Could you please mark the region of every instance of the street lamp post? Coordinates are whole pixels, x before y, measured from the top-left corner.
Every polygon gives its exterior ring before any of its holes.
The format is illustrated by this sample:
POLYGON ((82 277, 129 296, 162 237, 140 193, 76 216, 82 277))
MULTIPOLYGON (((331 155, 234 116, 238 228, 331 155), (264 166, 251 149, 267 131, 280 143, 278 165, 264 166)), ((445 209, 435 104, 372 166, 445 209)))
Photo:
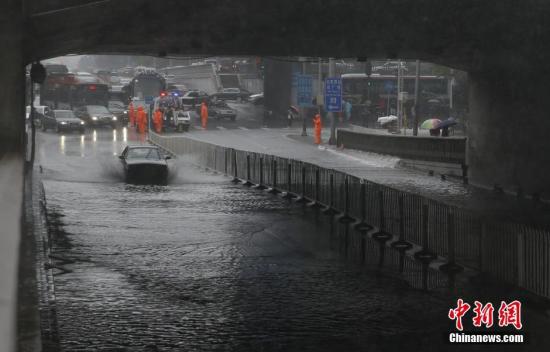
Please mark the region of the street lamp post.
MULTIPOLYGON (((301 136, 307 136, 306 123, 306 108, 305 106, 301 108, 302 122, 302 131, 301 136)), ((302 74, 305 75, 306 73, 306 63, 304 60, 302 63, 302 74)))
MULTIPOLYGON (((336 143, 336 118, 334 113, 329 111, 328 116, 330 117, 331 123, 331 128, 330 132, 329 145, 335 145, 336 143)), ((335 63, 333 58, 329 58, 329 68, 328 77, 333 77, 335 73, 335 63)))

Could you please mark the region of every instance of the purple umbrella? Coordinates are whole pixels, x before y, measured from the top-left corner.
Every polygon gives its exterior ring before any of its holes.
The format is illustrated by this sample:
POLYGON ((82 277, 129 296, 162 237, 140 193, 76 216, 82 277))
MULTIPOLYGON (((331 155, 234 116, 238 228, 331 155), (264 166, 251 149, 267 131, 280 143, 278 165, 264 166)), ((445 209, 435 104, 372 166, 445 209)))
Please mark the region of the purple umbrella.
POLYGON ((435 126, 435 128, 440 129, 447 127, 449 127, 457 124, 458 122, 453 118, 451 117, 447 119, 443 121, 442 121, 435 126))

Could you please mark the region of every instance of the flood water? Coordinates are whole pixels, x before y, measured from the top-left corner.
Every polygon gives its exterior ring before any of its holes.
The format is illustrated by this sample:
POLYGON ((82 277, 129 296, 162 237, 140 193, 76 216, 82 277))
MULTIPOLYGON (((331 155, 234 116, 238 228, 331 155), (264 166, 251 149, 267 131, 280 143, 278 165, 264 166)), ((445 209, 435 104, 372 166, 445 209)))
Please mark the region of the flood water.
MULTIPOLYGON (((38 157, 42 167, 55 260, 55 288, 60 347, 66 351, 390 351, 404 350, 441 351, 452 349, 444 339, 454 325, 446 315, 456 297, 447 293, 447 280, 435 274, 430 279, 430 290, 423 290, 415 284, 422 274, 419 265, 406 265, 407 273, 400 275, 358 261, 358 252, 352 248, 359 238, 355 232, 346 230, 327 217, 276 196, 230 183, 229 178, 204 171, 185 158, 171 161, 171 180, 168 186, 132 186, 124 183, 117 156, 127 143, 137 143, 131 132, 99 130, 85 135, 40 133, 38 157)), ((375 256, 379 249, 373 245, 366 255, 375 256)), ((532 344, 520 346, 525 351, 537 346, 532 344)), ((477 345, 474 349, 485 350, 487 346, 477 345)), ((368 262, 379 262, 373 256, 368 262)))

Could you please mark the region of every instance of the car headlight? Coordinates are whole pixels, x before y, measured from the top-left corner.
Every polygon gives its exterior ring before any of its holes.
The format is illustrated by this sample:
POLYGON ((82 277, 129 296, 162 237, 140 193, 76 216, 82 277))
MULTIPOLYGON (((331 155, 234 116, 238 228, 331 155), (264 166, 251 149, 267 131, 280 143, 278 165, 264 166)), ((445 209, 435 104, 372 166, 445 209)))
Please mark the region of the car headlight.
POLYGON ((68 123, 64 121, 61 121, 60 123, 61 125, 65 125, 68 123))
POLYGON ((116 115, 115 117, 114 115, 112 118, 113 121, 116 121, 117 119, 116 115))
POLYGON ((98 118, 97 116, 93 116, 92 119, 93 120, 95 121, 99 119, 98 118))
POLYGON ((80 122, 81 125, 85 125, 85 122, 83 121, 80 122))

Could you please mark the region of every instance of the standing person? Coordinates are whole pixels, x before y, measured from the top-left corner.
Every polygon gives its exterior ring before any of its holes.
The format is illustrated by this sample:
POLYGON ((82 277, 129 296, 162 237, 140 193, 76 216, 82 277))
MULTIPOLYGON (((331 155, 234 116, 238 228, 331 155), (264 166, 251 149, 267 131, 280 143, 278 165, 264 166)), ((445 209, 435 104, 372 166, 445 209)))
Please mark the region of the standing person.
POLYGON ((174 127, 175 126, 174 119, 174 112, 173 107, 168 107, 165 112, 164 119, 164 123, 166 127, 170 126, 174 127))
POLYGON ((133 102, 130 102, 128 111, 130 123, 130 126, 135 126, 135 112, 133 104, 133 102))
POLYGON ((207 125, 208 115, 208 109, 206 103, 207 102, 202 102, 201 107, 200 118, 201 116, 201 124, 203 129, 206 129, 207 125))
POLYGON ((351 102, 347 101, 344 102, 345 118, 348 123, 351 122, 352 106, 351 102))
POLYGON ((314 140, 317 145, 321 144, 321 134, 322 126, 321 117, 319 113, 317 113, 314 118, 313 120, 314 128, 314 140))
POLYGON ((138 129, 141 134, 145 133, 147 120, 146 114, 142 106, 140 106, 138 107, 137 116, 137 121, 138 129))
POLYGON ((159 107, 157 109, 154 114, 154 118, 153 120, 155 127, 156 132, 160 134, 162 130, 162 113, 159 107))
POLYGON ((289 107, 287 114, 288 129, 292 127, 293 113, 291 109, 289 107))

